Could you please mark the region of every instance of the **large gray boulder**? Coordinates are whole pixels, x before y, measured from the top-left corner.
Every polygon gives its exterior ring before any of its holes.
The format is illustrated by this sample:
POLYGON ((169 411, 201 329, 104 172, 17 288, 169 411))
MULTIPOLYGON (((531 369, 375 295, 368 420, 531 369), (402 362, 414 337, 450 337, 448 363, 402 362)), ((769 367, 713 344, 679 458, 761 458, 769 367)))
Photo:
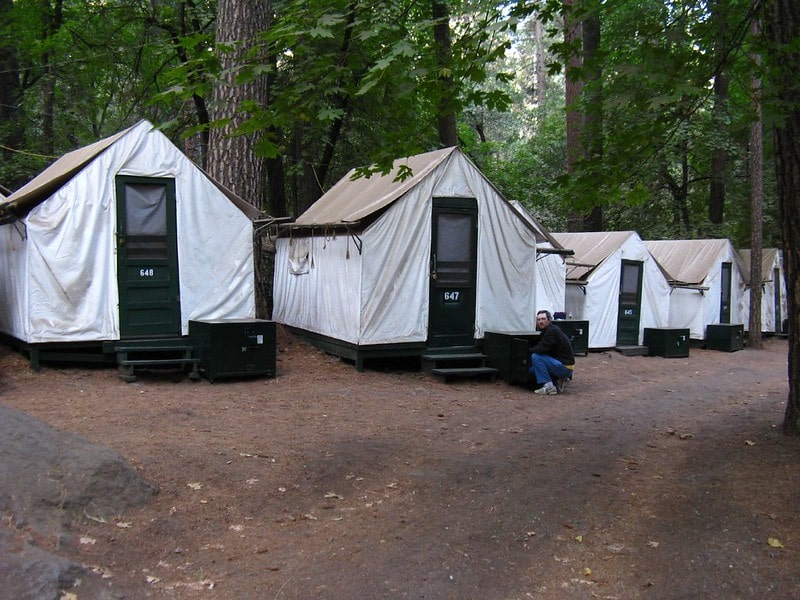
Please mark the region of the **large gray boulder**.
POLYGON ((37 547, 33 540, 40 537, 61 539, 70 523, 89 517, 96 519, 109 518, 146 504, 158 490, 138 475, 122 457, 109 448, 91 443, 76 435, 58 430, 24 413, 0 406, 0 514, 3 518, 0 527, 0 589, 14 589, 14 598, 60 599, 60 590, 69 589, 78 578, 85 575, 83 568, 66 557, 56 555, 37 547))

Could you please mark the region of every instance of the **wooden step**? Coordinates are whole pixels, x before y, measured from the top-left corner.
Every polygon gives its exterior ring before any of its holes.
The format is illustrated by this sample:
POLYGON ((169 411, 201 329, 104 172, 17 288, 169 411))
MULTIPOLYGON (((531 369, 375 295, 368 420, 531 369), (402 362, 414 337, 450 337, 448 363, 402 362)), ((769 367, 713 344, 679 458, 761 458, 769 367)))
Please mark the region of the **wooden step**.
POLYGON ((443 368, 434 368, 430 370, 431 374, 443 378, 445 382, 457 378, 467 378, 488 377, 493 380, 499 372, 497 368, 481 366, 482 367, 465 367, 443 368))
POLYGON ((459 352, 457 353, 428 353, 421 356, 421 364, 423 372, 429 372, 433 369, 438 368, 475 368, 484 367, 487 356, 485 354, 474 352, 459 352))
POLYGON ((173 365, 180 366, 181 368, 192 367, 188 377, 194 380, 199 379, 199 357, 193 356, 195 349, 193 345, 186 340, 171 338, 157 339, 122 340, 108 343, 103 350, 107 352, 112 352, 116 354, 118 369, 118 375, 123 381, 130 382, 135 381, 134 367, 159 367, 173 365))
POLYGON ((625 356, 647 356, 649 351, 648 346, 629 345, 631 346, 618 346, 614 349, 619 352, 625 356))
POLYGON ((126 366, 145 365, 152 365, 185 364, 195 364, 199 363, 200 358, 190 358, 185 357, 181 358, 150 358, 134 359, 122 358, 118 360, 118 364, 126 366))
POLYGON ((107 353, 151 351, 172 351, 189 349, 193 349, 194 345, 193 340, 187 337, 167 337, 163 338, 146 338, 126 339, 107 341, 103 343, 103 351, 107 353))

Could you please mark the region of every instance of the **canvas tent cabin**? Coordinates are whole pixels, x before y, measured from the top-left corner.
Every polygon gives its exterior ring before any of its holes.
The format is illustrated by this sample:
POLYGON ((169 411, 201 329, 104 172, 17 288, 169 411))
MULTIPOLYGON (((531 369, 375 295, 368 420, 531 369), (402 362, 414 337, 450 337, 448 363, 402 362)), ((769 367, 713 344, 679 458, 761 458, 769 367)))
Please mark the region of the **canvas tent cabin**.
POLYGON ((506 333, 529 333, 535 329, 537 275, 536 252, 564 252, 560 245, 529 215, 525 216, 507 201, 459 148, 451 147, 398 160, 388 175, 353 179, 354 170, 347 174, 293 223, 285 226, 276 243, 273 318, 333 354, 355 360, 357 368, 362 369, 364 359, 385 356, 420 356, 430 349, 476 347, 487 331, 506 333), (410 168, 414 175, 402 181, 396 179, 402 168, 410 168))
POLYGON ((671 286, 669 297, 669 327, 690 329, 690 339, 706 340, 706 327, 711 324, 735 324, 742 323, 740 307, 746 280, 740 257, 728 239, 702 239, 698 240, 675 240, 645 241, 645 245, 664 271, 671 286))
POLYGON ((590 321, 588 345, 590 349, 638 346, 642 344, 644 327, 665 327, 668 320, 668 306, 665 301, 670 289, 663 273, 635 231, 617 231, 613 232, 574 232, 552 234, 560 244, 573 250, 575 255, 567 259, 565 310, 572 318, 590 321))
MULTIPOLYGON (((535 305, 537 310, 549 310, 552 314, 565 311, 565 299, 566 269, 565 254, 544 252, 554 247, 549 241, 542 241, 537 246, 536 268, 535 305)), ((540 229, 542 227, 529 211, 518 202, 512 199, 511 203, 523 217, 529 220, 530 224, 545 237, 545 231, 540 229)))
MULTIPOLYGON (((762 253, 761 282, 762 290, 761 319, 761 332, 766 333, 779 334, 786 333, 784 323, 787 316, 787 303, 785 283, 783 272, 782 252, 775 248, 763 248, 762 253)), ((750 293, 748 284, 748 290, 742 295, 740 309, 745 329, 749 331, 750 309, 750 293)), ((743 272, 748 282, 750 278, 751 253, 750 249, 742 249, 738 251, 742 260, 743 272)))
POLYGON ((65 154, 27 184, 0 202, 0 330, 36 352, 78 345, 89 347, 108 341, 144 338, 177 338, 187 335, 189 320, 254 317, 253 232, 252 220, 259 212, 213 181, 146 120, 127 129, 90 145, 65 154))

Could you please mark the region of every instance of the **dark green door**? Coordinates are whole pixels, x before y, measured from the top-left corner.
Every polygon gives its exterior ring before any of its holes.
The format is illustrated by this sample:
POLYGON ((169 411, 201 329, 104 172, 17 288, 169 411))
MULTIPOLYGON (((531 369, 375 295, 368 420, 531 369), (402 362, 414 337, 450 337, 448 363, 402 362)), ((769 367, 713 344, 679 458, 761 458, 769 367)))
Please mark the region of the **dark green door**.
POLYGON ((476 286, 477 238, 478 209, 476 199, 434 198, 432 220, 432 250, 430 262, 430 300, 428 334, 428 347, 472 346, 474 341, 476 286))
POLYGON ((732 263, 724 261, 721 265, 721 286, 720 309, 720 323, 729 324, 731 316, 731 305, 732 267, 732 263))
POLYGON ((629 346, 638 345, 641 309, 643 262, 639 261, 622 260, 619 297, 617 342, 617 346, 629 346))
POLYGON ((132 337, 180 334, 180 296, 178 275, 176 228, 175 185, 173 179, 118 176, 116 180, 117 214, 117 257, 118 261, 120 337, 132 337))
POLYGON ((774 333, 782 333, 782 324, 783 320, 780 295, 782 283, 779 269, 775 268, 773 271, 773 287, 774 293, 773 293, 775 320, 774 333))

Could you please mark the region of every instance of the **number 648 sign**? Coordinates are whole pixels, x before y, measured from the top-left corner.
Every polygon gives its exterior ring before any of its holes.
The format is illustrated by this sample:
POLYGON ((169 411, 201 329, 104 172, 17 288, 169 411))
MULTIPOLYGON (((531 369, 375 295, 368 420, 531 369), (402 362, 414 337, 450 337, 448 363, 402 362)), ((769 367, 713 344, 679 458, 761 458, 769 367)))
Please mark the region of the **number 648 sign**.
POLYGON ((154 272, 154 268, 141 268, 139 272, 140 277, 154 277, 155 273, 154 272))

